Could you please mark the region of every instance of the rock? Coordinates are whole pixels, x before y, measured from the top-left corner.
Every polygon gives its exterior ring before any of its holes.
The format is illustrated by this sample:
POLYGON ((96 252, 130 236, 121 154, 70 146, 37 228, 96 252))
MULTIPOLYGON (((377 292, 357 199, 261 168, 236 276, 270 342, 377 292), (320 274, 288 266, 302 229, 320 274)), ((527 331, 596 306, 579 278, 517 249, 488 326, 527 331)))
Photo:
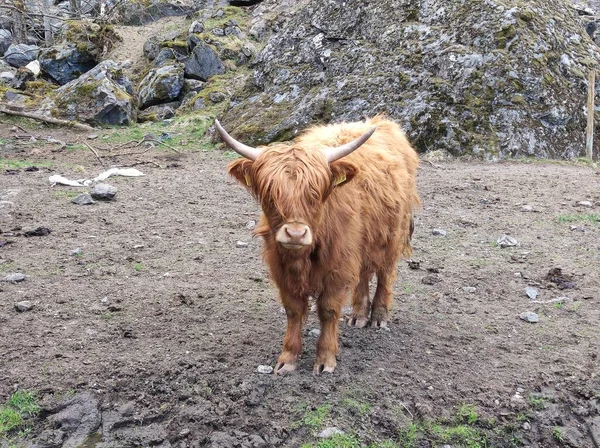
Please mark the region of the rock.
POLYGON ((538 297, 539 293, 540 292, 536 289, 532 287, 527 287, 525 290, 525 291, 527 295, 530 299, 534 300, 538 297))
POLYGON ((70 255, 73 256, 77 256, 83 253, 83 250, 81 248, 77 248, 73 250, 71 250, 70 255))
POLYGON ((218 103, 223 102, 226 98, 225 94, 221 92, 217 91, 213 92, 210 92, 209 95, 209 99, 214 103, 218 103))
POLYGON ((273 368, 271 366, 265 365, 259 365, 257 369, 258 373, 265 374, 270 374, 273 372, 273 368))
POLYGON ((563 446, 566 446, 576 448, 587 448, 589 439, 577 429, 573 427, 556 427, 552 430, 559 432, 563 446))
POLYGON ((189 58, 185 64, 185 76, 188 78, 206 81, 212 76, 218 74, 223 74, 225 69, 220 59, 210 46, 203 43, 201 43, 194 48, 189 58))
POLYGON ((112 200, 116 197, 117 190, 115 187, 108 184, 102 183, 97 183, 93 188, 90 194, 93 199, 102 200, 112 200))
POLYGON ((11 82, 11 86, 15 89, 20 90, 25 90, 26 86, 26 83, 35 79, 34 73, 30 70, 23 66, 18 69, 11 82))
POLYGON ((199 92, 204 88, 206 83, 205 82, 193 79, 184 79, 184 83, 182 91, 186 94, 190 92, 194 92, 195 93, 199 92))
POLYGON ((519 245, 516 239, 507 235, 503 235, 497 240, 497 243, 501 248, 512 247, 519 245))
POLYGON ((0 82, 2 82, 6 84, 10 84, 13 80, 15 78, 15 74, 11 72, 7 71, 5 71, 0 73, 0 82))
POLYGON ((63 431, 67 434, 67 439, 62 446, 64 448, 74 448, 82 445, 90 435, 94 433, 99 427, 101 422, 101 418, 98 400, 91 393, 85 392, 76 395, 58 404, 54 411, 58 411, 46 419, 55 427, 63 431))
POLYGON ((3 54, 2 55, 7 51, 10 46, 12 42, 12 34, 9 30, 5 29, 0 29, 0 54, 3 54))
POLYGON ((5 51, 4 56, 5 61, 9 63, 12 67, 20 67, 24 66, 33 61, 37 59, 40 49, 37 45, 17 44, 13 44, 5 51))
POLYGON ((432 231, 432 235, 446 236, 447 232, 445 230, 441 229, 435 229, 432 231))
POLYGON ((64 85, 56 90, 56 100, 44 105, 52 110, 58 116, 94 124, 127 125, 136 121, 136 110, 132 96, 133 92, 132 85, 124 74, 120 65, 114 61, 106 60, 78 78, 64 85))
POLYGON ((71 202, 78 205, 88 205, 96 203, 88 193, 82 193, 72 199, 71 202))
POLYGON ((143 46, 143 50, 144 56, 148 59, 152 61, 156 58, 161 50, 160 43, 153 39, 150 39, 145 42, 143 46))
POLYGON ((15 303, 15 307, 16 311, 20 312, 24 312, 29 311, 33 308, 34 304, 30 301, 22 301, 15 303))
POLYGON ((532 212, 533 210, 533 206, 531 205, 523 205, 521 208, 522 211, 527 212, 532 212))
POLYGON ((325 429, 320 432, 317 436, 317 437, 322 438, 329 438, 333 436, 334 435, 343 434, 345 433, 341 430, 335 427, 326 427, 325 429))
POLYGON ((41 67, 44 73, 61 86, 77 78, 97 65, 97 62, 89 51, 86 46, 78 45, 71 43, 63 43, 42 51, 39 57, 41 67))
POLYGON ((462 288, 464 292, 469 293, 475 293, 477 289, 475 287, 471 287, 467 286, 462 288))
POLYGON ((51 229, 46 227, 37 227, 37 228, 23 232, 23 236, 27 237, 40 236, 47 236, 51 234, 51 229))
POLYGON ((8 274, 2 278, 2 281, 7 282, 16 283, 24 281, 26 278, 25 274, 20 273, 12 273, 8 274))
POLYGON ((158 54, 154 60, 153 63, 154 66, 159 67, 166 64, 173 65, 178 60, 177 56, 174 51, 170 48, 163 48, 158 54))
POLYGON ((318 338, 319 337, 321 333, 320 329, 312 329, 309 331, 309 335, 314 338, 318 338))
POLYGON ((560 158, 581 156, 580 136, 585 134, 585 115, 586 89, 583 82, 592 65, 597 70, 600 59, 599 49, 591 39, 581 37, 585 32, 578 14, 557 1, 533 0, 510 6, 505 2, 476 0, 466 9, 462 3, 443 0, 415 0, 399 2, 380 2, 372 9, 359 0, 333 1, 308 0, 286 3, 285 15, 269 25, 274 32, 256 59, 252 84, 242 87, 233 100, 234 105, 222 118, 223 125, 235 137, 252 145, 284 140, 315 122, 354 121, 376 113, 384 103, 387 114, 399 121, 418 150, 424 152, 433 147, 457 155, 477 152, 490 159, 521 155, 560 158), (569 54, 572 66, 563 68, 560 61, 560 54, 569 54), (554 16, 564 19, 553 23, 554 16))
POLYGON ((239 240, 236 244, 236 247, 241 248, 243 248, 248 247, 248 243, 240 241, 239 240))
POLYGON ((200 33, 204 32, 204 27, 203 23, 196 20, 197 21, 193 21, 188 30, 189 34, 193 34, 200 33))
POLYGON ((586 207, 590 208, 593 207, 593 203, 589 201, 581 201, 576 204, 579 206, 586 207))
POLYGON ((171 102, 173 103, 162 104, 149 107, 143 110, 138 113, 138 122, 154 121, 158 121, 167 119, 171 118, 175 116, 175 112, 180 103, 177 102, 171 102))
POLYGON ((521 427, 522 427, 522 429, 526 431, 530 431, 531 430, 531 426, 529 422, 524 422, 521 427))
POLYGON ((528 406, 527 402, 522 395, 520 395, 517 391, 510 399, 510 407, 517 410, 522 410, 527 408, 528 406))
POLYGON ((254 230, 254 229, 256 226, 256 221, 252 220, 246 224, 246 228, 249 230, 254 230))
POLYGON ((183 86, 183 79, 184 73, 182 64, 167 65, 151 70, 141 82, 140 85, 139 95, 140 109, 172 100, 178 96, 183 86))
POLYGON ((436 274, 431 274, 433 275, 428 275, 422 278, 421 282, 424 284, 429 285, 433 285, 437 283, 442 281, 442 279, 436 274))
POLYGON ((520 314, 519 317, 523 320, 527 322, 533 323, 537 323, 539 321, 539 317, 538 316, 535 312, 528 311, 520 314))

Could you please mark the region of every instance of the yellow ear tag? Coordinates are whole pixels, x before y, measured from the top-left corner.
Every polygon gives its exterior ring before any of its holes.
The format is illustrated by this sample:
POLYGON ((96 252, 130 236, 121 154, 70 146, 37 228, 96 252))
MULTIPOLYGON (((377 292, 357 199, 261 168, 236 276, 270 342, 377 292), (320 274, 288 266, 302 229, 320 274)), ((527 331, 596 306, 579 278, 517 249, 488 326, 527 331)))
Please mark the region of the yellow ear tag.
POLYGON ((247 186, 251 186, 251 179, 249 175, 247 174, 244 175, 246 182, 247 186))
POLYGON ((336 186, 346 181, 346 174, 344 173, 340 175, 335 179, 334 184, 336 186))

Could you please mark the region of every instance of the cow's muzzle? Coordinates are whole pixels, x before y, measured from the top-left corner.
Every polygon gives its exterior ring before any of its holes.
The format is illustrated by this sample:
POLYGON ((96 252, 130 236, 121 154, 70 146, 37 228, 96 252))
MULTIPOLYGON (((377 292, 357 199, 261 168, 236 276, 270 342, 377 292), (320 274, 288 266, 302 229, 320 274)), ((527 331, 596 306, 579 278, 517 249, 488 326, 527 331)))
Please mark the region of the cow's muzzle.
POLYGON ((300 249, 312 245, 312 232, 309 226, 301 223, 297 223, 286 223, 279 229, 276 235, 276 239, 285 249, 300 249))

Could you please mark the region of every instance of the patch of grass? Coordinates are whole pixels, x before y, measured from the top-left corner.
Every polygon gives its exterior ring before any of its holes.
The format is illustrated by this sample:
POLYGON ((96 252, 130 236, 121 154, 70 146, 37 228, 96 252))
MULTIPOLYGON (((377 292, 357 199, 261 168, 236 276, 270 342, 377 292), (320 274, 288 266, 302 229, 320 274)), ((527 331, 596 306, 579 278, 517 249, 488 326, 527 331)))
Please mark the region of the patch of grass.
POLYGON ((104 319, 109 320, 113 318, 114 316, 114 314, 110 312, 106 312, 101 315, 101 317, 104 319))
POLYGON ((437 436, 440 442, 456 444, 466 448, 483 448, 487 446, 486 436, 476 428, 465 425, 455 425, 453 426, 437 425, 432 426, 432 432, 437 436))
POLYGON ((545 409, 546 405, 546 398, 542 396, 539 396, 529 395, 527 399, 529 403, 534 409, 539 410, 545 409))
POLYGON ((25 424, 25 418, 32 417, 36 415, 41 411, 34 393, 25 391, 16 391, 9 399, 6 405, 0 407, 0 436, 4 436, 15 429, 20 428, 25 424))
POLYGON ((52 165, 51 162, 43 161, 45 162, 35 162, 23 159, 19 160, 11 159, 0 158, 0 168, 11 169, 20 169, 32 166, 45 166, 47 167, 52 165))
POLYGON ((600 213, 587 213, 585 214, 572 214, 560 215, 558 219, 560 224, 561 223, 584 222, 595 224, 600 224, 600 213))
POLYGON ((553 434, 554 439, 560 442, 563 442, 564 438, 562 431, 560 427, 555 426, 552 431, 552 436, 553 434))
POLYGON ((81 193, 81 191, 56 191, 53 196, 57 199, 71 199, 75 197, 81 193))
POLYGON ((145 266, 141 263, 135 263, 133 267, 134 271, 136 272, 140 272, 144 270, 145 268, 145 266))
POLYGON ((459 408, 456 415, 463 423, 473 424, 477 422, 479 418, 478 414, 472 405, 462 404, 459 408))
POLYGON ((399 441, 399 446, 403 448, 414 448, 417 446, 418 434, 420 430, 418 424, 412 423, 405 427, 406 428, 402 428, 398 431, 399 441))
POLYGON ((343 406, 355 413, 361 415, 365 415, 369 412, 371 408, 370 404, 366 402, 362 402, 353 398, 346 398, 342 401, 343 406))
POLYGON ((397 444, 390 440, 374 442, 368 445, 361 443, 360 439, 354 435, 340 434, 336 434, 329 438, 320 441, 315 444, 304 444, 300 446, 303 448, 359 448, 366 446, 369 448, 397 448, 397 444))
POLYGON ((409 295, 414 294, 416 290, 415 286, 407 282, 403 282, 402 285, 403 290, 405 294, 409 295))
POLYGON ((305 409, 303 417, 298 421, 292 423, 292 430, 303 426, 315 431, 321 428, 331 409, 331 404, 324 404, 314 409, 305 409))

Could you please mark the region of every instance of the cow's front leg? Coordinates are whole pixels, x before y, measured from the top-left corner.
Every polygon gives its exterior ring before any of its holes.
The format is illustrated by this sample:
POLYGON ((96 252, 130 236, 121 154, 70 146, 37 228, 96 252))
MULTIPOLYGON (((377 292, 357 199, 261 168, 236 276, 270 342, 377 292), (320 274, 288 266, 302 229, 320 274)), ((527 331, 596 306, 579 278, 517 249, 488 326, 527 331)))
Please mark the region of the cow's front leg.
POLYGON ((291 372, 296 369, 298 360, 302 350, 302 328, 308 309, 308 298, 292 298, 282 294, 282 300, 287 316, 287 328, 283 343, 283 350, 278 359, 275 369, 275 374, 283 374, 291 372))
POLYGON ((338 352, 338 324, 341 313, 343 298, 341 294, 336 295, 322 294, 317 303, 319 317, 321 326, 321 332, 317 342, 317 349, 316 360, 313 371, 317 374, 324 372, 332 373, 335 369, 336 365, 336 356, 338 352))

